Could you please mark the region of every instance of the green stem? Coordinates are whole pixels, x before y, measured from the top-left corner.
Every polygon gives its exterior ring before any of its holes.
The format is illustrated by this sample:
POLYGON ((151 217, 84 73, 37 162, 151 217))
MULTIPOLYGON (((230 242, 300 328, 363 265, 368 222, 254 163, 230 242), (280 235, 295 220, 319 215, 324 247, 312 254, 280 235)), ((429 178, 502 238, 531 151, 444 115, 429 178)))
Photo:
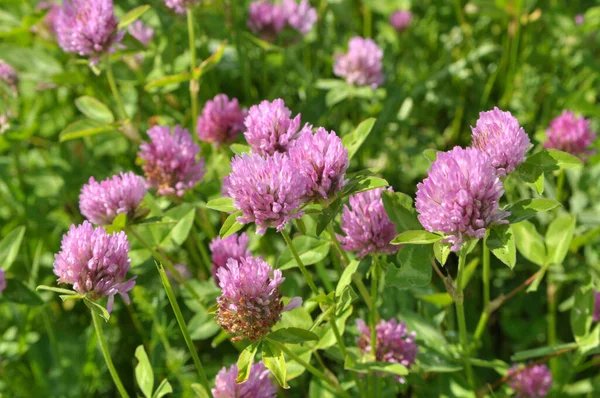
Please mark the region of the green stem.
POLYGON ((287 231, 283 230, 282 229, 281 233, 288 246, 294 257, 302 273, 313 293, 317 296, 320 294, 310 274, 304 265, 298 254, 298 253, 287 231))
POLYGON ((191 102, 191 126, 192 128, 191 132, 194 137, 196 137, 196 124, 198 111, 197 94, 198 96, 199 86, 198 81, 194 77, 196 62, 195 33, 194 29, 193 12, 193 8, 187 8, 187 22, 190 53, 190 76, 191 78, 189 87, 191 102))
POLYGON ((158 269, 161 279, 163 285, 170 303, 187 346, 192 358, 202 385, 206 390, 206 392, 211 398, 212 395, 209 382, 207 378, 202 364, 199 358, 191 338, 189 334, 188 329, 173 291, 168 278, 161 264, 157 264, 158 269))
POLYGON ((329 378, 321 371, 302 359, 301 357, 297 355, 286 346, 278 341, 272 340, 268 341, 278 347, 289 357, 303 367, 309 372, 331 386, 342 396, 346 398, 351 398, 350 395, 337 384, 329 378))
MULTIPOLYGON (((556 297, 557 285, 552 282, 550 278, 548 278, 547 289, 548 315, 547 317, 548 321, 547 327, 548 339, 548 345, 553 346, 557 345, 556 322, 556 297)), ((558 363, 556 359, 552 358, 549 362, 551 370, 553 374, 558 374, 558 363)))
POLYGON ((466 254, 462 249, 459 253, 459 258, 458 271, 456 283, 456 292, 455 303, 459 328, 459 332, 462 348, 462 354, 466 373, 469 384, 473 390, 475 387, 473 373, 469 356, 469 349, 467 336, 467 332, 464 308, 463 283, 463 276, 466 258, 466 254))
POLYGON ((117 103, 120 116, 121 120, 127 120, 128 118, 127 114, 125 110, 124 105, 115 80, 110 59, 110 55, 106 54, 105 58, 106 66, 106 72, 109 85, 113 95, 117 103))
POLYGON ((557 179, 556 192, 556 199, 558 202, 562 202, 563 191, 565 178, 565 172, 562 168, 559 172, 557 179))
MULTIPOLYGON (((330 323, 337 342, 345 362, 347 354, 346 347, 336 322, 335 310, 331 312, 330 319, 330 323)), ((360 396, 363 396, 363 386, 359 377, 355 372, 350 372, 354 380, 356 385, 359 390, 360 396)))
POLYGON ((483 268, 483 310, 485 311, 489 303, 490 299, 490 252, 487 246, 487 234, 483 241, 482 254, 483 260, 482 264, 483 268))
POLYGON ((93 310, 91 313, 94 328, 95 328, 97 338, 107 366, 117 389, 123 398, 129 398, 129 396, 121 381, 112 361, 103 333, 100 318, 93 310))
MULTIPOLYGON (((372 303, 370 313, 371 317, 370 321, 371 341, 371 354, 373 362, 377 360, 376 355, 377 338, 376 327, 378 319, 377 299, 379 283, 378 276, 378 258, 376 255, 372 257, 371 274, 371 295, 372 303)), ((377 375, 372 370, 369 374, 369 382, 371 389, 371 396, 377 396, 377 375)))
POLYGON ((364 31, 363 33, 365 38, 367 38, 371 37, 372 29, 372 14, 371 10, 366 3, 367 2, 363 2, 363 25, 364 31))

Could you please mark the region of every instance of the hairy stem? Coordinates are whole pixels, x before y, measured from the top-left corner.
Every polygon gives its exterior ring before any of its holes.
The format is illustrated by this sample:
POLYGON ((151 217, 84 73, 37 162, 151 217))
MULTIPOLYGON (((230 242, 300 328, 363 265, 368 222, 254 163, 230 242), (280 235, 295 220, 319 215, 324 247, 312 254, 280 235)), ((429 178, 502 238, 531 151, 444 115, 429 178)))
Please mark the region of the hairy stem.
POLYGON ((107 79, 112 93, 117 103, 119 114, 121 120, 127 120, 128 118, 127 114, 125 110, 124 105, 115 80, 110 59, 110 55, 106 54, 105 58, 107 79))
POLYGON ((459 253, 459 258, 458 271, 456 283, 456 292, 455 303, 460 337, 462 348, 462 353, 465 370, 470 387, 473 389, 475 388, 473 373, 469 356, 469 349, 465 316, 464 308, 463 283, 463 276, 466 258, 466 254, 463 249, 459 253))

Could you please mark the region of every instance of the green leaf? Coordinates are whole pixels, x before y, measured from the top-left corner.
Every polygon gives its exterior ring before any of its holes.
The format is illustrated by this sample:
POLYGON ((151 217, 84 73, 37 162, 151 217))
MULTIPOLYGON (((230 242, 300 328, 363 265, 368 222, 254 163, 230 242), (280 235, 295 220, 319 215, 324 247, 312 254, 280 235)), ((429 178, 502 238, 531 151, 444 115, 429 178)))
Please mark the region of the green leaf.
POLYGON ((451 252, 451 250, 452 244, 448 242, 444 242, 438 241, 434 243, 433 248, 435 257, 438 262, 443 266, 446 262, 448 257, 451 252))
POLYGON ((590 242, 597 237, 600 233, 600 225, 586 232, 586 233, 581 236, 575 236, 571 242, 570 249, 573 252, 577 252, 581 247, 590 242))
POLYGON ((114 115, 107 106, 95 98, 88 96, 83 96, 75 99, 75 104, 78 109, 86 116, 91 119, 100 123, 110 123, 114 122, 114 115))
POLYGON ((417 357, 418 365, 423 371, 441 373, 450 373, 459 371, 463 369, 462 365, 451 360, 430 349, 419 347, 419 351, 417 357))
POLYGON ((12 230, 0 243, 0 262, 1 268, 5 270, 9 270, 14 262, 18 254, 25 232, 26 228, 23 226, 19 226, 12 230))
POLYGON ((317 221, 316 235, 319 235, 325 230, 342 208, 342 202, 339 198, 330 203, 328 207, 323 210, 319 215, 317 221))
POLYGON ((582 166, 582 163, 580 159, 568 153, 552 149, 546 149, 529 156, 524 163, 525 164, 534 165, 539 167, 544 171, 552 171, 562 169, 567 169, 578 168, 582 166))
POLYGON ((262 359, 264 364, 270 371, 276 379, 281 387, 285 389, 289 388, 287 381, 287 372, 285 360, 283 352, 279 347, 268 340, 265 340, 262 345, 262 359))
POLYGON ((351 160, 371 132, 375 123, 376 118, 369 118, 360 123, 355 130, 351 133, 346 135, 342 138, 342 142, 344 146, 348 149, 348 158, 351 160))
POLYGON ((430 244, 438 241, 444 238, 440 235, 429 232, 422 230, 411 230, 400 233, 390 242, 393 244, 400 245, 398 244, 417 245, 430 244))
POLYGON ((413 200, 406 194, 384 190, 382 193, 382 200, 387 214, 391 221, 395 224, 396 230, 398 232, 413 230, 422 230, 422 226, 418 220, 416 212, 413 206, 413 200))
POLYGON ((353 276, 356 272, 360 263, 359 261, 353 260, 344 270, 340 278, 336 287, 335 294, 336 297, 340 297, 346 288, 351 284, 353 276))
POLYGON ((437 157, 437 151, 438 150, 429 148, 430 149, 426 149, 422 152, 426 159, 427 159, 432 163, 436 161, 437 157))
POLYGON ((244 153, 250 153, 251 149, 250 146, 242 144, 234 143, 235 144, 231 144, 230 148, 235 154, 240 155, 244 153))
POLYGON ((174 226, 170 231, 168 236, 175 245, 179 246, 183 244, 189 235, 190 232, 193 225, 196 211, 195 207, 188 204, 184 204, 168 211, 165 215, 179 221, 174 226))
POLYGON ((219 63, 223 56, 226 44, 226 41, 222 41, 216 51, 207 58, 201 62, 199 66, 194 70, 194 80, 199 78, 211 70, 219 63))
POLYGON ((402 265, 399 269, 392 264, 390 264, 386 273, 385 280, 386 286, 392 286, 403 289, 426 286, 430 283, 432 275, 432 263, 431 265, 432 252, 431 247, 425 246, 408 245, 401 248, 396 257, 397 261, 402 265))
POLYGON ((120 20, 118 25, 118 29, 121 30, 125 28, 134 22, 138 19, 147 11, 152 7, 149 5, 143 5, 135 8, 126 13, 120 20))
POLYGON ((539 198, 534 199, 527 199, 521 200, 505 209, 511 213, 507 219, 512 224, 527 220, 535 216, 539 212, 551 210, 561 205, 560 202, 551 199, 539 198))
POLYGON ((234 205, 233 199, 229 197, 223 197, 211 200, 206 204, 207 208, 215 210, 222 212, 231 213, 238 211, 238 210, 234 205))
POLYGON ((328 108, 330 108, 339 103, 343 101, 347 98, 352 94, 352 88, 346 84, 341 85, 333 88, 328 91, 325 98, 325 103, 328 108))
POLYGON ((192 389, 196 395, 196 398, 209 398, 209 394, 206 390, 201 384, 197 383, 194 383, 190 385, 192 389))
POLYGON ((237 383, 241 383, 247 380, 250 374, 253 363, 254 358, 261 344, 260 340, 251 344, 244 349, 240 354, 237 363, 238 371, 238 375, 236 381, 237 383))
POLYGON ((142 344, 136 348, 135 356, 138 361, 135 370, 135 374, 137 383, 145 397, 150 398, 152 397, 154 382, 154 376, 151 364, 142 344))
POLYGON ((158 78, 147 83, 144 87, 145 91, 150 91, 156 88, 167 86, 174 84, 178 84, 187 81, 191 80, 192 77, 189 71, 185 71, 174 75, 169 75, 158 78))
POLYGON ((435 294, 417 295, 416 297, 422 300, 442 307, 450 305, 454 302, 452 298, 448 293, 433 293, 435 294))
POLYGON ((347 356, 344 365, 344 369, 349 370, 360 373, 378 372, 382 372, 396 375, 400 376, 404 376, 408 374, 408 369, 404 366, 398 363, 384 362, 363 362, 365 363, 356 362, 350 357, 352 356, 347 356))
MULTIPOLYGON (((304 265, 311 265, 323 260, 329 253, 331 245, 330 241, 303 235, 294 238, 292 241, 304 265)), ((279 257, 278 263, 281 264, 278 268, 282 270, 293 268, 298 266, 296 261, 292 254, 290 249, 287 246, 286 248, 279 257)))
POLYGON ((79 295, 79 293, 73 290, 58 288, 49 286, 41 285, 36 287, 36 290, 45 290, 54 292, 66 295, 79 295))
POLYGON ((576 223, 576 217, 569 215, 561 215, 554 219, 547 229, 545 241, 548 253, 547 259, 550 264, 562 264, 565 258, 572 240, 576 223))
POLYGON ((320 338, 314 333, 304 329, 293 327, 284 328, 278 329, 267 336, 269 339, 281 342, 282 343, 295 344, 299 344, 308 341, 315 341, 320 338))
POLYGON ((348 175, 349 179, 340 196, 343 197, 349 196, 357 193, 366 191, 382 187, 385 187, 389 185, 385 179, 373 176, 371 171, 367 169, 367 170, 360 171, 352 175, 348 175))
POLYGON ((583 286, 576 289, 574 297, 574 305, 570 312, 570 318, 571 328, 576 342, 580 343, 583 340, 588 336, 593 322, 593 318, 595 303, 595 295, 590 282, 587 286, 583 286))
POLYGON ((524 361, 529 359, 542 357, 556 353, 560 351, 567 350, 571 350, 577 348, 578 345, 575 343, 568 343, 559 345, 542 347, 518 352, 511 356, 511 361, 518 362, 524 361))
POLYGON ((213 315, 209 312, 210 308, 206 312, 200 311, 194 315, 188 324, 188 328, 190 331, 190 336, 192 340, 204 340, 208 339, 212 337, 220 331, 220 326, 216 322, 213 315))
POLYGON ((517 168, 517 173, 520 179, 525 182, 532 185, 536 190, 536 192, 540 195, 544 192, 544 173, 543 169, 539 166, 534 164, 523 163, 517 168))
POLYGON ((546 248, 542 236, 537 231, 534 225, 528 221, 522 221, 511 226, 518 251, 528 260, 540 266, 544 265, 546 261, 546 248))
POLYGON ((516 263, 516 246, 513 232, 510 225, 498 225, 500 226, 495 226, 489 231, 489 235, 487 239, 487 246, 495 256, 505 264, 512 270, 516 263))
POLYGON ((111 124, 103 124, 89 120, 79 120, 70 124, 61 131, 59 135, 59 142, 63 142, 75 139, 98 134, 103 133, 116 131, 118 126, 111 124))
POLYGON ((238 222, 236 219, 242 215, 242 211, 237 211, 237 212, 230 214, 225 221, 220 229, 219 234, 221 238, 225 238, 237 232, 242 229, 244 225, 238 222))
POLYGON ((6 287, 4 291, 0 294, 0 298, 4 298, 6 300, 14 303, 27 305, 32 306, 38 306, 44 304, 43 300, 40 297, 37 293, 33 291, 22 282, 17 279, 6 279, 6 287))
POLYGON ((109 321, 110 317, 110 315, 106 309, 95 301, 93 301, 87 297, 84 297, 83 300, 86 305, 95 313, 101 317, 107 322, 109 321))
POLYGON ((160 398, 164 396, 173 392, 172 386, 170 384, 167 380, 168 379, 163 379, 155 391, 152 397, 153 398, 160 398))

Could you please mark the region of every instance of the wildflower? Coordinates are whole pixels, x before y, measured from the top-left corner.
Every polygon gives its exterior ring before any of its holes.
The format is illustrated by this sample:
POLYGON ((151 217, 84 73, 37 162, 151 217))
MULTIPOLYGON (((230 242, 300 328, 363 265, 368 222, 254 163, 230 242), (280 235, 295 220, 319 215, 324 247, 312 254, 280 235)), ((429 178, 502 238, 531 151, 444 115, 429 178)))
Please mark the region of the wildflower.
POLYGON ((590 121, 582 117, 576 118, 574 113, 569 111, 563 111, 562 114, 551 121, 550 126, 546 131, 548 139, 543 146, 546 148, 555 149, 563 151, 579 157, 584 157, 595 152, 587 148, 596 138, 596 133, 592 132, 590 128, 590 121))
POLYGON ((118 214, 126 214, 130 217, 134 215, 136 209, 142 200, 147 191, 145 180, 141 177, 136 175, 132 172, 125 173, 121 172, 120 175, 115 175, 101 182, 97 182, 94 177, 90 177, 89 182, 83 186, 79 197, 81 213, 90 221, 97 225, 110 225, 118 214))
POLYGON ((217 144, 221 144, 230 142, 236 139, 239 134, 244 130, 244 120, 246 116, 246 110, 239 107, 238 100, 234 98, 230 100, 226 94, 219 94, 212 100, 207 101, 203 109, 202 114, 198 117, 197 126, 197 133, 200 140, 206 142, 213 142, 217 144))
POLYGON ((228 178, 229 188, 228 194, 233 198, 235 206, 242 211, 242 216, 237 219, 243 224, 256 222, 258 234, 265 234, 267 227, 276 227, 277 231, 281 231, 290 219, 302 217, 303 213, 299 208, 306 193, 308 182, 305 176, 298 172, 293 162, 287 155, 276 153, 272 156, 247 155, 237 156, 231 162, 232 171, 228 178))
POLYGON ((542 364, 528 367, 522 371, 518 365, 513 366, 509 371, 508 374, 517 373, 509 379, 509 385, 516 393, 515 397, 520 398, 536 398, 545 397, 548 393, 552 384, 552 376, 550 371, 547 366, 542 364))
POLYGON ((186 13, 187 9, 188 9, 194 6, 198 1, 199 0, 164 0, 167 7, 172 9, 175 13, 179 14, 183 14, 186 13))
POLYGON ((0 82, 4 84, 8 87, 15 92, 17 92, 19 79, 17 74, 13 67, 4 61, 0 59, 0 82))
POLYGON ((578 25, 582 25, 585 21, 584 15, 582 14, 577 14, 574 19, 575 23, 578 25))
POLYGON ((234 259, 239 261, 242 257, 247 257, 252 255, 248 249, 248 237, 246 233, 242 233, 238 236, 237 234, 233 234, 223 239, 219 237, 214 238, 209 246, 212 254, 212 259, 213 263, 211 268, 213 276, 217 285, 219 282, 217 270, 225 266, 229 259, 234 259))
POLYGON ((273 102, 263 101, 258 105, 252 106, 249 111, 244 123, 246 127, 245 138, 250 145, 253 152, 262 155, 271 155, 276 152, 286 152, 292 145, 293 141, 305 131, 312 131, 312 126, 307 124, 299 131, 301 120, 301 116, 299 113, 295 118, 291 119, 291 112, 285 105, 283 99, 275 99, 273 102))
POLYGON ((525 160, 525 155, 531 144, 528 136, 515 117, 512 116, 510 112, 505 112, 496 107, 492 111, 481 112, 479 118, 476 123, 476 127, 472 128, 473 147, 487 154, 491 163, 496 169, 499 176, 503 177, 512 172, 525 160))
POLYGON ((339 236, 341 245, 344 250, 358 252, 358 257, 362 258, 372 253, 376 253, 391 254, 397 252, 401 247, 390 243, 397 234, 394 225, 390 220, 384 208, 382 197, 383 187, 351 195, 349 201, 350 207, 345 206, 342 213, 340 226, 345 236, 339 236))
POLYGON ((107 311, 111 313, 116 293, 120 294, 124 301, 129 304, 128 292, 134 287, 136 276, 124 282, 126 274, 130 267, 130 260, 128 256, 130 247, 126 234, 122 232, 109 234, 101 227, 95 229, 87 220, 80 225, 72 225, 68 233, 63 236, 60 252, 55 255, 54 272, 58 277, 58 282, 72 284, 74 290, 81 294, 88 295, 94 300, 103 297, 108 297, 107 311))
POLYGON ((229 259, 226 265, 218 269, 217 273, 222 294, 217 299, 218 307, 216 315, 216 322, 230 334, 236 336, 231 340, 236 341, 245 338, 254 341, 259 339, 268 333, 271 329, 281 318, 281 314, 284 309, 279 288, 284 279, 280 270, 273 270, 270 265, 260 258, 249 256, 239 260, 229 259))
POLYGON ((172 131, 168 126, 153 126, 148 132, 151 142, 143 142, 140 146, 139 156, 144 162, 143 169, 149 185, 158 189, 158 195, 174 195, 182 197, 185 191, 194 187, 201 181, 205 172, 203 158, 197 159, 200 149, 198 145, 194 142, 188 130, 177 125, 172 131))
MULTIPOLYGON (((418 346, 415 341, 416 337, 416 332, 409 333, 405 323, 397 321, 393 318, 388 321, 382 320, 376 325, 376 342, 375 357, 376 361, 384 362, 399 363, 409 369, 415 361, 418 350, 418 346)), ((371 331, 368 325, 361 319, 357 319, 356 324, 360 335, 357 341, 357 345, 363 354, 372 354, 371 337, 371 331)), ((406 381, 402 378, 398 378, 400 384, 406 381)))
POLYGON ((0 268, 0 295, 5 289, 7 284, 6 281, 5 273, 4 269, 0 268))
POLYGON ((51 1, 44 1, 40 2, 36 8, 36 10, 48 10, 43 20, 44 25, 46 26, 47 30, 55 36, 57 35, 56 27, 59 13, 60 13, 61 7, 59 4, 51 1))
POLYGON ((509 213, 499 210, 498 202, 504 192, 502 184, 485 154, 476 149, 456 147, 450 151, 438 154, 437 159, 432 165, 428 173, 428 177, 417 185, 416 202, 416 209, 419 214, 418 219, 426 230, 432 232, 441 232, 449 236, 444 240, 453 243, 452 250, 457 252, 466 240, 473 238, 483 238, 488 227, 495 223, 507 223, 504 219, 509 213))
POLYGON ((259 0, 251 3, 248 10, 249 16, 247 23, 251 30, 265 40, 274 41, 277 36, 284 28, 286 24, 286 17, 281 6, 278 5, 266 0, 259 0))
POLYGON ((277 395, 277 386, 273 384, 269 376, 270 373, 261 361, 252 365, 250 370, 248 379, 242 383, 236 383, 238 372, 237 364, 232 365, 228 370, 224 366, 216 376, 215 387, 212 391, 214 398, 275 398, 277 395))
POLYGON ((307 0, 301 0, 299 4, 296 0, 283 0, 281 4, 286 23, 292 28, 303 35, 309 33, 317 19, 317 12, 310 4, 307 0))
POLYGON ((410 11, 402 10, 398 10, 391 15, 389 19, 390 24, 399 32, 406 30, 409 26, 412 20, 412 14, 410 11))
POLYGON ((335 57, 334 72, 336 76, 344 78, 349 84, 353 84, 361 86, 366 85, 376 88, 382 84, 385 78, 382 72, 382 66, 383 52, 373 40, 360 37, 352 37, 349 41, 347 54, 339 54, 335 57))
POLYGON ((154 29, 151 27, 145 24, 140 20, 138 20, 128 26, 128 33, 145 46, 147 46, 154 36, 154 29))
POLYGON ((335 132, 328 133, 324 128, 320 127, 314 135, 308 131, 303 132, 295 142, 293 147, 289 151, 291 157, 300 167, 300 171, 310 179, 307 196, 314 196, 318 195, 325 199, 330 198, 342 189, 346 182, 345 175, 347 169, 349 165, 348 152, 335 132))

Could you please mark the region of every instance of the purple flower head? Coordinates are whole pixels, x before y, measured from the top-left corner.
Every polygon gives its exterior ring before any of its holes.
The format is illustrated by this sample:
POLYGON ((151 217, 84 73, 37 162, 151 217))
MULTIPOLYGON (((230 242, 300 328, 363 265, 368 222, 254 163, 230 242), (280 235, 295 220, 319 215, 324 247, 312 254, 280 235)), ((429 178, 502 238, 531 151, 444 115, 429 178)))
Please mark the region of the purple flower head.
POLYGON ((236 379, 238 374, 238 369, 237 364, 232 365, 229 369, 222 368, 216 376, 215 387, 212 391, 214 398, 275 398, 277 395, 277 386, 273 384, 269 376, 270 372, 261 361, 252 365, 248 379, 242 383, 236 383, 236 379))
POLYGON ((5 60, 0 59, 0 82, 1 82, 16 92, 18 88, 18 83, 19 79, 17 74, 13 67, 4 61, 5 60))
POLYGON ((495 223, 506 223, 507 212, 499 210, 499 200, 504 192, 502 184, 489 160, 487 155, 474 148, 466 148, 456 147, 450 151, 439 153, 428 173, 428 177, 417 185, 416 201, 415 206, 419 214, 418 219, 426 230, 432 232, 441 232, 449 236, 444 240, 453 243, 452 250, 457 251, 462 247, 463 243, 471 238, 483 238, 488 227, 495 223))
POLYGON ((307 196, 312 197, 318 195, 325 199, 330 198, 342 189, 346 182, 345 175, 347 169, 349 165, 348 152, 335 132, 328 133, 324 128, 319 127, 314 135, 309 131, 304 131, 295 142, 293 147, 289 151, 290 156, 300 167, 300 171, 310 179, 307 196))
POLYGON ((80 206, 80 211, 88 220, 97 225, 107 225, 111 224, 117 215, 122 214, 133 216, 136 209, 142 200, 147 191, 145 179, 136 175, 132 172, 125 173, 121 172, 120 175, 115 175, 101 182, 97 182, 94 177, 90 177, 89 182, 83 186, 79 196, 80 206))
POLYGON ((93 60, 105 53, 113 52, 113 45, 121 41, 125 32, 117 32, 118 22, 114 15, 113 0, 65 0, 56 20, 56 32, 59 44, 64 51, 77 53, 82 56, 90 56, 93 60))
POLYGON ((186 13, 187 9, 190 8, 195 5, 198 1, 199 0, 164 0, 167 7, 171 8, 174 12, 178 14, 182 14, 186 13))
POLYGON ((384 208, 382 197, 383 187, 351 195, 349 201, 350 207, 345 205, 342 213, 340 226, 345 236, 339 236, 340 242, 344 250, 358 252, 358 257, 362 258, 371 253, 376 253, 391 254, 397 252, 401 247, 390 243, 397 234, 394 225, 390 220, 384 208))
MULTIPOLYGON (((405 323, 397 321, 393 318, 388 321, 382 320, 376 325, 376 344, 375 357, 377 361, 386 362, 399 363, 408 368, 415 362, 416 357, 418 350, 418 346, 415 341, 416 336, 416 332, 409 333, 405 323)), ((357 319, 356 324, 360 335, 357 340, 357 344, 363 354, 368 354, 372 352, 371 341, 371 331, 368 325, 361 319, 357 319)), ((404 383, 405 379, 399 378, 399 382, 404 383)))
POLYGON ((254 341, 259 339, 268 333, 271 329, 281 318, 281 314, 284 309, 279 288, 284 279, 280 270, 273 270, 270 265, 260 258, 249 256, 239 260, 229 259, 226 266, 219 268, 217 272, 222 293, 217 299, 218 307, 216 314, 216 322, 230 334, 235 336, 231 341, 236 341, 245 338, 254 341))
POLYGON ((584 16, 583 14, 577 14, 574 19, 574 20, 577 25, 582 25, 584 22, 585 21, 584 16))
POLYGON ((509 385, 516 393, 515 397, 520 398, 536 398, 545 397, 548 393, 552 384, 552 376, 550 371, 547 366, 542 364, 543 365, 538 365, 530 366, 523 370, 518 365, 514 365, 508 372, 508 374, 516 374, 508 380, 509 385))
POLYGON ((217 284, 219 283, 218 274, 218 270, 226 265, 229 259, 233 259, 239 261, 242 257, 247 257, 252 255, 248 248, 248 237, 246 233, 242 233, 238 236, 237 234, 233 234, 223 239, 219 237, 214 238, 209 246, 212 254, 212 259, 213 263, 211 268, 213 276, 217 284))
POLYGON ((562 114, 551 121, 550 126, 546 131, 548 139, 543 146, 546 148, 560 150, 582 158, 595 152, 587 148, 596 138, 596 133, 592 132, 590 128, 590 121, 582 117, 576 118, 574 113, 569 111, 563 111, 562 114))
POLYGON ((233 98, 230 100, 226 94, 219 94, 212 100, 207 101, 203 109, 202 114, 198 117, 197 126, 197 133, 200 140, 206 142, 213 142, 217 144, 227 143, 233 141, 244 129, 244 120, 247 114, 246 110, 240 107, 237 99, 233 98))
POLYGON ((154 34, 154 29, 151 27, 145 24, 140 20, 138 20, 128 26, 128 33, 145 46, 147 46, 149 42, 153 40, 154 34))
POLYGON ((594 304, 593 321, 596 322, 600 322, 600 291, 596 291, 594 294, 594 304))
POLYGON ((265 234, 267 227, 276 227, 277 231, 281 231, 290 219, 302 217, 303 213, 299 208, 306 193, 308 182, 307 178, 301 173, 297 172, 297 166, 286 154, 276 153, 272 156, 247 155, 237 156, 231 162, 232 171, 229 177, 229 195, 234 201, 235 206, 242 211, 242 216, 237 219, 243 224, 256 222, 258 234, 265 234))
POLYGON ((249 16, 247 23, 250 29, 255 33, 260 35, 264 39, 270 41, 274 41, 279 32, 283 30, 286 24, 286 17, 282 8, 282 7, 267 0, 259 0, 251 3, 248 10, 249 16))
POLYGON ((317 12, 310 4, 307 0, 301 0, 299 4, 296 0, 283 0, 281 4, 285 18, 286 23, 291 27, 303 35, 309 33, 317 19, 317 12))
POLYGON ((391 15, 389 19, 390 24, 399 32, 406 30, 409 26, 412 20, 412 14, 410 11, 402 10, 398 10, 391 15))
POLYGON ((63 236, 60 252, 55 255, 54 272, 58 277, 58 282, 72 284, 74 290, 81 294, 89 295, 93 300, 102 297, 108 297, 107 311, 111 312, 114 301, 114 295, 120 294, 125 302, 129 304, 128 292, 135 286, 135 277, 125 281, 126 274, 130 267, 129 250, 129 243, 124 232, 114 233, 110 236, 101 226, 95 229, 87 220, 78 226, 72 225, 68 233, 63 236))
POLYGON ((512 116, 510 112, 505 112, 496 107, 492 111, 480 112, 480 116, 476 123, 476 127, 471 127, 472 131, 473 147, 487 154, 491 163, 496 169, 499 176, 504 177, 515 170, 525 159, 525 155, 531 144, 528 136, 515 117, 512 116))
POLYGON ((44 1, 39 3, 35 10, 48 10, 44 18, 43 22, 49 32, 56 36, 57 34, 56 27, 59 13, 60 15, 61 6, 57 3, 50 1, 44 1))
POLYGON ((196 186, 203 177, 205 172, 203 158, 197 159, 200 148, 193 140, 188 130, 176 125, 172 131, 168 126, 155 126, 148 130, 148 134, 151 140, 150 142, 143 142, 140 146, 139 156, 145 163, 143 167, 149 185, 158 189, 158 195, 175 195, 181 197, 188 190, 196 186))
POLYGON ((0 294, 5 290, 6 286, 6 280, 5 273, 4 269, 0 268, 0 294))
POLYGON ((360 37, 352 37, 349 41, 347 54, 339 54, 335 56, 334 74, 339 77, 343 77, 350 84, 362 86, 368 85, 375 89, 384 82, 385 78, 382 72, 382 66, 383 52, 373 40, 360 37))
POLYGON ((246 129, 244 136, 251 147, 253 152, 262 155, 271 155, 276 152, 287 152, 295 140, 305 131, 312 131, 312 126, 307 124, 299 131, 301 120, 301 116, 299 113, 295 118, 291 119, 291 112, 285 105, 283 99, 275 99, 273 102, 263 101, 259 104, 251 107, 244 121, 246 129))
POLYGON ((230 197, 229 192, 230 185, 229 182, 229 177, 228 175, 224 177, 223 177, 221 189, 221 195, 224 197, 230 197))

